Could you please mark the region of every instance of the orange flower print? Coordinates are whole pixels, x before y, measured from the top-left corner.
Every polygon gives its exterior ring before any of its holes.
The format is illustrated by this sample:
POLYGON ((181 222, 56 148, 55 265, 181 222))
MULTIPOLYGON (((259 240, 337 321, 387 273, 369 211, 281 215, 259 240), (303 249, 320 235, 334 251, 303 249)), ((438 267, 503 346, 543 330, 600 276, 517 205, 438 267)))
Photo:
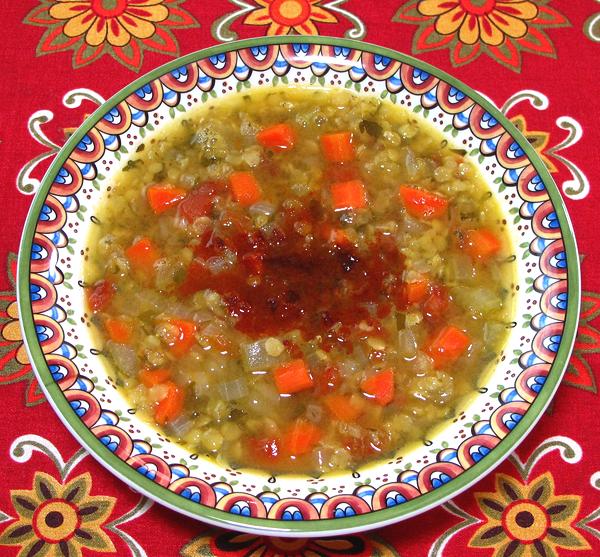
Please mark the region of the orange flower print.
POLYGON ((331 13, 319 5, 322 0, 254 0, 260 7, 255 9, 246 16, 243 23, 250 25, 268 25, 267 35, 285 35, 293 31, 299 34, 308 35, 317 35, 319 32, 314 22, 327 23, 337 23, 337 18, 331 13))
POLYGON ((512 70, 520 71, 521 63, 521 52, 526 51, 546 56, 555 57, 555 48, 543 28, 568 26, 570 24, 564 16, 549 6, 550 0, 442 0, 411 0, 396 13, 393 20, 419 25, 413 44, 413 50, 418 53, 446 48, 450 49, 452 63, 457 66, 471 62, 484 52, 512 70))
POLYGON ((11 490, 11 501, 19 518, 0 533, 0 545, 5 546, 19 547, 18 557, 34 556, 64 556, 81 557, 84 549, 98 553, 112 553, 116 551, 114 544, 102 527, 113 509, 116 499, 112 497, 90 495, 92 484, 91 475, 87 472, 66 483, 61 483, 48 474, 40 471, 35 473, 34 484, 31 490, 11 490))
POLYGON ((527 32, 527 22, 535 17, 538 13, 538 9, 533 2, 508 0, 504 1, 488 0, 481 1, 473 0, 423 0, 419 5, 419 10, 422 14, 436 17, 435 26, 436 31, 442 35, 450 35, 458 32, 459 40, 466 44, 474 44, 480 40, 489 45, 500 45, 507 36, 516 38, 524 36, 527 32))
POLYGON ((556 495, 554 479, 549 471, 529 482, 522 483, 517 479, 501 473, 496 474, 496 491, 489 493, 475 493, 475 498, 486 519, 470 540, 469 547, 488 548, 493 549, 493 557, 523 557, 558 556, 557 548, 565 548, 573 551, 590 550, 588 542, 572 525, 580 510, 581 495, 556 495))
POLYGON ((199 26, 196 20, 179 6, 186 0, 40 0, 41 4, 32 10, 25 19, 25 23, 48 27, 38 47, 38 55, 70 49, 74 51, 73 66, 78 67, 91 63, 107 52, 120 62, 134 70, 139 70, 143 61, 143 51, 148 50, 178 56, 179 52, 178 43, 168 27, 186 28, 199 26))
POLYGON ((152 36, 156 30, 155 23, 163 21, 168 17, 168 10, 161 0, 147 0, 143 2, 136 2, 125 0, 116 0, 112 2, 105 2, 94 0, 68 1, 61 0, 50 7, 49 13, 53 18, 66 21, 63 30, 64 34, 69 37, 75 37, 84 36, 85 41, 92 46, 98 46, 106 41, 113 46, 123 46, 130 42, 132 36, 141 39, 146 39, 152 36))

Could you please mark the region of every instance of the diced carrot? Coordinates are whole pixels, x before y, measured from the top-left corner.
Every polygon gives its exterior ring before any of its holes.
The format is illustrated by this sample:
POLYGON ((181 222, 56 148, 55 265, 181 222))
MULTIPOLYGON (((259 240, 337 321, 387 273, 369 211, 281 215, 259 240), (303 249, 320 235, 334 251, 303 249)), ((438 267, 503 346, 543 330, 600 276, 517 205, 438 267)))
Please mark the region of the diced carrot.
POLYGON ((261 190, 252 172, 238 171, 232 173, 229 177, 230 183, 234 198, 237 202, 244 206, 251 206, 261 198, 261 190))
POLYGON ((355 151, 352 142, 352 132, 336 132, 338 133, 325 134, 320 137, 322 151, 326 159, 331 162, 349 162, 355 159, 355 151))
POLYGON ((281 123, 265 128, 257 133, 256 137, 258 142, 263 146, 276 151, 280 151, 293 148, 296 140, 296 132, 289 124, 281 123))
POLYGON ((471 256, 472 258, 484 260, 489 258, 496 254, 501 249, 501 244, 499 238, 493 232, 488 229, 483 228, 476 230, 469 230, 465 232, 463 248, 465 252, 471 256))
POLYGON ((327 164, 323 172, 323 182, 328 183, 343 182, 356 179, 360 179, 360 172, 356 163, 356 160, 348 163, 331 163, 327 164))
POLYGON ((168 343, 169 348, 172 355, 178 358, 183 356, 193 347, 196 342, 195 334, 196 330, 196 326, 194 322, 182 319, 177 319, 173 318, 168 320, 168 323, 178 329, 177 337, 168 343))
POLYGON ((132 341, 134 330, 133 326, 131 322, 123 319, 111 318, 107 318, 104 322, 104 327, 110 339, 117 343, 126 344, 132 341))
POLYGON ((115 286, 110 280, 102 279, 94 284, 92 287, 87 290, 87 300, 91 310, 95 313, 107 309, 115 293, 115 286))
POLYGON ((274 376, 276 386, 280 394, 293 394, 311 388, 313 384, 313 379, 305 363, 302 359, 295 359, 284 364, 275 369, 274 376))
POLYGON ((282 439, 282 451, 285 455, 300 456, 306 454, 311 451, 320 440, 322 436, 320 428, 304 419, 297 419, 292 425, 290 429, 285 433, 282 439))
POLYGON ((425 351, 434 361, 434 367, 437 369, 445 367, 454 362, 466 351, 471 342, 469 336, 463 331, 452 325, 448 325, 441 329, 425 351))
POLYGON ((135 270, 147 274, 152 274, 154 270, 154 264, 160 257, 160 251, 148 237, 142 237, 125 250, 125 253, 130 263, 135 270))
POLYGON ((144 369, 139 372, 138 376, 141 383, 145 386, 149 388, 159 384, 165 383, 171 376, 170 370, 162 368, 155 369, 144 369))
POLYGON ((399 191, 399 196, 403 203, 409 215, 419 219, 428 220, 442 217, 446 213, 448 206, 448 200, 443 196, 417 188, 406 186, 400 186, 399 191))
POLYGON ((405 286, 406 290, 406 296, 408 304, 419 304, 426 300, 428 296, 429 292, 429 281, 425 279, 418 279, 413 281, 407 282, 405 286))
POLYGON ((175 206, 186 197, 188 192, 185 189, 168 184, 157 184, 149 187, 146 192, 148 202, 155 214, 160 214, 175 206))
POLYGON ((392 369, 389 369, 378 372, 361 383, 361 390, 374 402, 382 406, 386 406, 393 401, 395 392, 394 373, 392 369))
POLYGON ((154 418, 159 425, 164 425, 178 418, 181 414, 183 410, 185 395, 183 389, 175 383, 171 381, 164 383, 168 387, 167 394, 160 400, 155 411, 154 418))
POLYGON ((332 205, 335 210, 341 210, 365 208, 367 205, 367 197, 364 184, 359 180, 351 180, 351 181, 332 184, 331 187, 332 205))
POLYGON ((342 394, 329 394, 323 400, 325 405, 334 419, 346 422, 352 422, 356 421, 362 412, 362 411, 353 404, 350 397, 342 394))

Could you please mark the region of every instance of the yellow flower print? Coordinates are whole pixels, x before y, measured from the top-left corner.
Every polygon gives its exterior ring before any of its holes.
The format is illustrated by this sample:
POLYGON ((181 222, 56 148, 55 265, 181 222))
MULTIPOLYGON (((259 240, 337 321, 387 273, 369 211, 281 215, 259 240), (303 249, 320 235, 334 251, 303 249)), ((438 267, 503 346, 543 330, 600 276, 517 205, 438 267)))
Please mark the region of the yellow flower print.
POLYGON ((546 472, 528 483, 522 483, 513 477, 500 473, 496 475, 496 491, 491 493, 476 493, 475 498, 487 521, 473 534, 468 547, 493 548, 493 557, 508 557, 509 555, 521 557, 533 557, 557 555, 556 548, 561 547, 574 551, 590 549, 589 545, 582 535, 573 528, 572 524, 579 512, 582 497, 575 495, 556 495, 553 476, 550 472, 546 472))
POLYGON ((141 2, 135 2, 128 0, 114 0, 110 2, 99 0, 85 0, 75 1, 61 0, 50 7, 49 13, 54 19, 67 20, 63 28, 63 33, 69 37, 78 37, 84 35, 87 43, 93 47, 107 41, 114 46, 124 46, 131 40, 131 36, 142 39, 150 38, 156 32, 154 23, 164 21, 168 16, 168 10, 161 0, 145 0, 141 2))
POLYGON ((114 544, 101 527, 111 513, 116 500, 112 497, 90 496, 91 478, 89 473, 83 474, 63 485, 47 473, 37 471, 32 490, 11 490, 11 498, 13 506, 18 516, 18 520, 9 525, 0 536, 0 545, 15 546, 21 547, 17 557, 33 555, 68 555, 74 557, 81 557, 83 548, 103 553, 115 551, 114 544))
POLYGON ((413 40, 413 52, 417 54, 436 50, 449 49, 452 64, 458 66, 472 62, 484 53, 513 71, 520 71, 523 52, 556 58, 556 50, 545 29, 570 26, 568 19, 550 5, 551 0, 409 0, 394 14, 393 21, 419 26, 413 40))
POLYGON ((508 0, 501 1, 493 0, 424 0, 418 4, 419 11, 424 15, 436 17, 435 26, 436 31, 442 35, 449 35, 457 33, 460 41, 465 44, 474 44, 480 40, 489 45, 498 46, 505 40, 505 36, 516 38, 525 36, 528 30, 527 21, 535 18, 539 12, 537 7, 532 1, 508 0))
POLYGON ((319 5, 321 0, 254 0, 260 7, 250 12, 244 20, 245 25, 268 25, 267 35, 285 35, 293 31, 299 34, 308 35, 317 35, 319 32, 314 22, 331 23, 337 23, 337 18, 331 13, 319 5))
POLYGON ((154 51, 175 56, 179 56, 179 48, 176 40, 171 31, 173 27, 184 28, 197 27, 198 23, 192 15, 179 6, 186 0, 39 0, 40 4, 31 11, 25 19, 25 23, 47 28, 37 49, 38 55, 67 50, 74 50, 73 63, 74 67, 81 67, 94 61, 105 54, 110 54, 114 58, 132 69, 139 70, 143 61, 143 50, 154 51))

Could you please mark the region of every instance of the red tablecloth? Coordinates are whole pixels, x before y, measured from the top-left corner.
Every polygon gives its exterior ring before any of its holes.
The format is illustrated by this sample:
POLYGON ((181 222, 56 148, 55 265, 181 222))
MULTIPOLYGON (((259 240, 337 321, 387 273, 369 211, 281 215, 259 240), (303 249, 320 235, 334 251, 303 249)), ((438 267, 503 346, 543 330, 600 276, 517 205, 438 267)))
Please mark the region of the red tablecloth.
POLYGON ((218 556, 299 555, 505 556, 600 555, 600 458, 598 426, 599 395, 595 376, 600 365, 600 296, 595 280, 599 274, 597 241, 600 125, 600 3, 596 0, 158 0, 21 0, 0 2, 3 31, 0 128, 1 201, 4 238, 0 246, 0 364, 0 555, 76 555, 83 554, 218 556), (151 503, 111 476, 80 447, 56 417, 40 391, 21 344, 15 300, 15 262, 21 230, 30 201, 50 160, 74 127, 101 102, 140 74, 179 55, 236 38, 289 33, 334 35, 360 39, 416 55, 458 77, 493 100, 520 127, 545 160, 564 195, 573 220, 582 257, 584 295, 578 339, 571 363, 553 404, 524 443, 499 469, 456 499, 417 518, 367 534, 311 541, 270 539, 213 529, 151 503), (77 506, 96 518, 83 533, 76 531, 72 508, 58 500, 78 487, 77 506))

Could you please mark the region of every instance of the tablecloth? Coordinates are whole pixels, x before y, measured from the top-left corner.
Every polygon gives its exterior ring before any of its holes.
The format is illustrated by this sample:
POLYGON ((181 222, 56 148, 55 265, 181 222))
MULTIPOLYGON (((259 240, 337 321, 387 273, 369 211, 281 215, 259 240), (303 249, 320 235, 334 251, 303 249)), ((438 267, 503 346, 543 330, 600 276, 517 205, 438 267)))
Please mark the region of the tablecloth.
POLYGON ((596 0, 1 0, 0 7, 2 33, 0 143, 2 241, 0 249, 0 556, 24 555, 215 556, 333 555, 428 556, 509 556, 600 555, 600 455, 598 373, 600 366, 600 304, 598 234, 600 111, 600 2, 596 0), (412 54, 447 71, 489 97, 520 128, 551 170, 570 211, 581 254, 583 297, 578 337, 568 369, 553 403, 524 443, 494 472, 450 502, 413 519, 372 532, 327 539, 275 539, 215 529, 156 505, 113 477, 82 449, 61 423, 40 391, 22 344, 15 294, 16 251, 28 207, 46 168, 67 137, 98 104, 143 73, 179 55, 233 39, 277 34, 320 34, 360 39, 412 54), (75 512, 94 516, 84 531, 76 528, 75 512))

